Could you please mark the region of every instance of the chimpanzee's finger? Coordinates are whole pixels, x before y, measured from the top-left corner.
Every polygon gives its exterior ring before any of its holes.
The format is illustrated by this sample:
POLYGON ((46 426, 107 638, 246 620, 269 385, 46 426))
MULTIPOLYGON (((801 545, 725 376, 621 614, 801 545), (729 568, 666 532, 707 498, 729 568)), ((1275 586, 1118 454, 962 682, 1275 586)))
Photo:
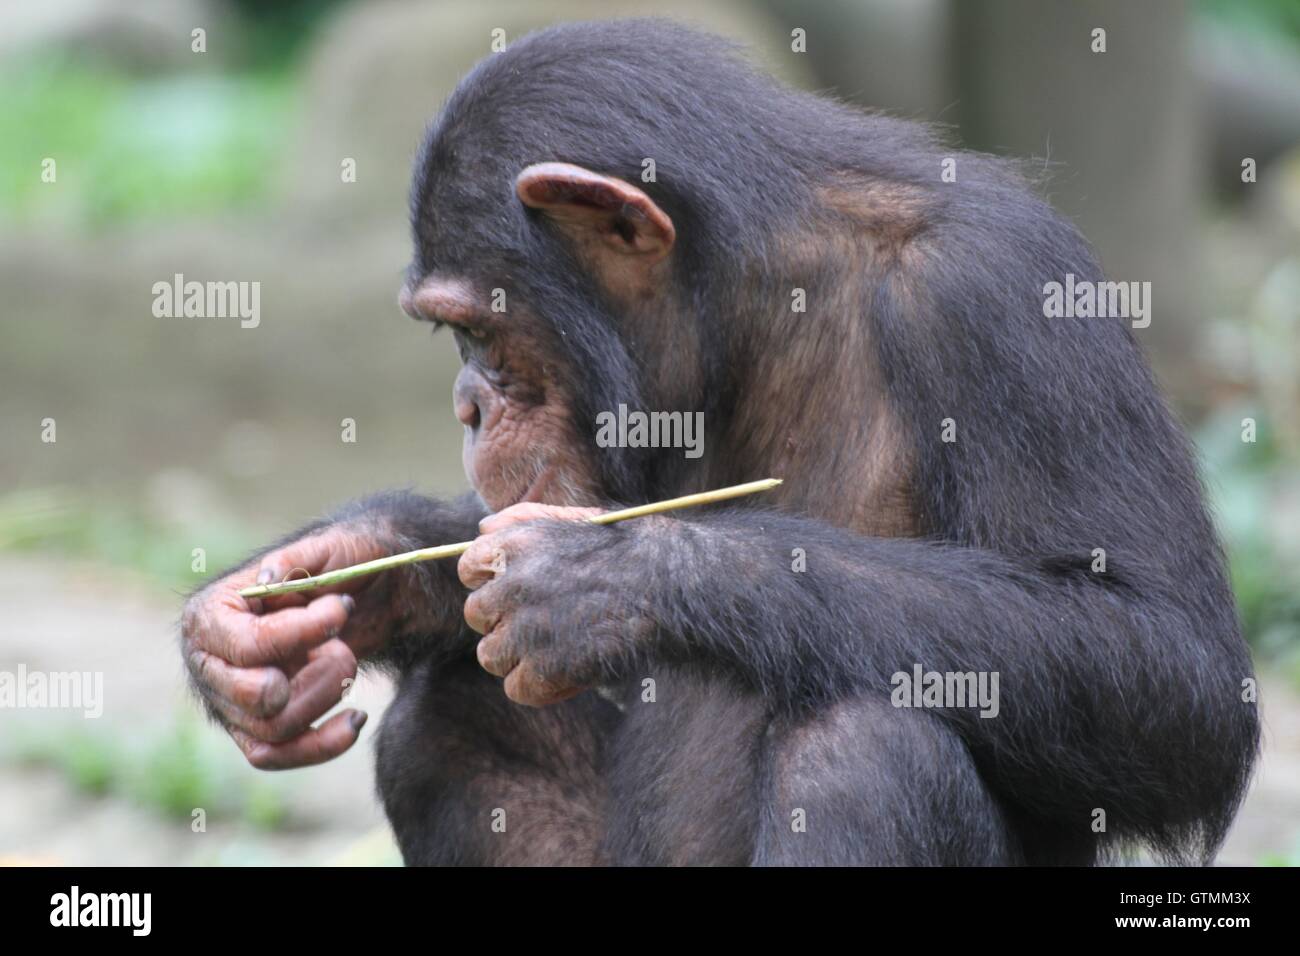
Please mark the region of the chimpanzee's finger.
POLYGON ((481 520, 479 524, 479 534, 488 534, 516 524, 543 519, 568 520, 575 521, 588 519, 602 513, 602 509, 594 507, 566 507, 530 502, 525 502, 510 506, 481 520))
POLYGON ((466 622, 476 633, 487 634, 497 627, 504 613, 504 607, 501 600, 502 592, 501 587, 489 585, 476 590, 467 597, 463 609, 463 615, 466 622))
MULTIPOLYGON (((346 533, 336 530, 327 530, 293 542, 263 556, 259 563, 256 579, 258 584, 277 583, 312 576, 369 560, 380 556, 376 543, 367 536, 346 533)), ((370 578, 365 577, 319 588, 311 592, 311 596, 360 590, 370 583, 370 578)), ((291 592, 261 599, 272 602, 271 607, 287 606, 301 600, 306 592, 291 592)))
POLYGON ((321 533, 307 536, 262 556, 258 569, 257 583, 262 584, 284 581, 295 569, 301 569, 295 577, 305 576, 300 572, 305 571, 307 576, 317 574, 326 569, 338 555, 341 539, 337 534, 321 533))
POLYGON ((476 648, 476 656, 479 663, 487 672, 499 677, 507 677, 519 664, 518 650, 514 645, 507 624, 493 630, 479 642, 476 648))
POLYGON ((289 676, 277 667, 242 668, 233 666, 220 658, 199 648, 193 648, 187 658, 187 663, 195 679, 204 689, 224 702, 239 710, 260 718, 269 718, 280 712, 290 699, 289 676))
POLYGON ((319 597, 304 607, 292 607, 257 616, 250 613, 227 612, 221 615, 218 624, 205 635, 205 648, 237 667, 253 667, 291 660, 305 651, 338 635, 356 604, 350 596, 331 594, 319 597))
POLYGON ((507 568, 507 555, 503 538, 498 535, 485 535, 477 538, 466 552, 461 555, 458 564, 458 574, 462 583, 469 589, 474 590, 494 579, 497 575, 504 574, 507 568))
MULTIPOLYGON (((259 598, 247 598, 250 609, 255 613, 262 613, 291 607, 304 606, 320 594, 316 592, 293 591, 269 595, 259 598)), ((276 567, 263 566, 259 571, 256 582, 262 584, 280 583, 292 576, 300 577, 303 575, 291 575, 287 573, 278 578, 275 577, 276 567)))
POLYGON ((342 641, 334 640, 321 646, 313 658, 288 680, 288 701, 279 713, 266 720, 236 709, 220 700, 213 700, 213 705, 230 726, 264 742, 278 743, 290 740, 308 730, 313 723, 339 702, 348 682, 356 678, 357 665, 355 656, 342 641))
POLYGON ((255 739, 242 731, 232 730, 231 735, 240 747, 249 763, 258 769, 269 770, 289 769, 323 763, 344 753, 355 743, 367 718, 366 712, 346 709, 318 726, 284 743, 271 743, 255 739))

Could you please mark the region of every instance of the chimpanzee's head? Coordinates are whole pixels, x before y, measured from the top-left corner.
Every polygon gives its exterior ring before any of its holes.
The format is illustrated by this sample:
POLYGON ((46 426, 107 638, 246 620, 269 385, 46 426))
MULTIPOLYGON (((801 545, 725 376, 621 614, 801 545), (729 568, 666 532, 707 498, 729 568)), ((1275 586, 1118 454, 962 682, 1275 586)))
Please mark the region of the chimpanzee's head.
POLYGON ((461 83, 427 133, 415 169, 411 201, 414 254, 400 302, 407 314, 452 328, 464 364, 454 387, 455 412, 465 426, 464 462, 469 479, 494 510, 524 499, 573 504, 642 498, 680 482, 683 456, 638 449, 597 449, 594 416, 619 407, 689 412, 714 410, 728 393, 727 370, 739 335, 732 289, 763 256, 762 237, 796 185, 769 188, 776 175, 772 143, 759 145, 741 103, 770 102, 775 94, 721 42, 693 32, 638 20, 537 33, 486 59, 461 83))

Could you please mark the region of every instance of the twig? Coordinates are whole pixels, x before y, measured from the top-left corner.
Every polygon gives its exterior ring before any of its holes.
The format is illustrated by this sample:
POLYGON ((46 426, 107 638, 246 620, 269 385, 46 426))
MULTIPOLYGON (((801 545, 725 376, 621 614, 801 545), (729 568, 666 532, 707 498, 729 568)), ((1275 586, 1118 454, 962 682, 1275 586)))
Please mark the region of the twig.
MULTIPOLYGON (((248 598, 311 590, 404 565, 460 555, 470 548, 473 542, 468 541, 420 549, 377 559, 324 573, 316 576, 275 583, 250 586, 238 592, 243 597, 248 598)), ((688 507, 713 503, 772 489, 782 483, 781 479, 770 478, 706 492, 694 494, 605 513, 586 519, 590 523, 604 525, 688 507)))

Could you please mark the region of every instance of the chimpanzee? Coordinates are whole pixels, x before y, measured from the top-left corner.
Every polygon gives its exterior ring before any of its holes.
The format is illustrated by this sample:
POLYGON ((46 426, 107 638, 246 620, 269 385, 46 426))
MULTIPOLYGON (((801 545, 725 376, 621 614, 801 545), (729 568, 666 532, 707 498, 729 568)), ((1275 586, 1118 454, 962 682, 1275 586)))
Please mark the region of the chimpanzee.
POLYGON ((1188 442, 1161 399, 1132 331, 1122 318, 1045 318, 1047 283, 1102 280, 1085 240, 1029 188, 1010 162, 945 146, 928 128, 785 88, 753 70, 730 44, 671 23, 639 20, 555 26, 480 62, 426 133, 410 193, 414 254, 400 304, 411 316, 451 330, 464 363, 453 389, 473 495, 450 503, 398 491, 363 499, 288 538, 190 598, 183 624, 184 655, 199 694, 256 768, 288 768, 332 759, 354 743, 366 716, 348 708, 313 728, 364 659, 401 675, 376 745, 379 792, 408 864, 1089 864, 1143 844, 1165 860, 1209 861, 1238 807, 1257 751, 1258 715, 1241 690, 1252 671, 1188 442), (412 548, 475 538, 464 558, 361 579, 333 592, 244 601, 238 588, 412 548), (704 453, 597 441, 597 416, 619 410, 703 413, 704 453), (785 479, 776 493, 607 527, 578 520, 619 503, 639 503, 769 476, 785 479), (996 707, 899 690, 910 674, 997 677, 996 707))

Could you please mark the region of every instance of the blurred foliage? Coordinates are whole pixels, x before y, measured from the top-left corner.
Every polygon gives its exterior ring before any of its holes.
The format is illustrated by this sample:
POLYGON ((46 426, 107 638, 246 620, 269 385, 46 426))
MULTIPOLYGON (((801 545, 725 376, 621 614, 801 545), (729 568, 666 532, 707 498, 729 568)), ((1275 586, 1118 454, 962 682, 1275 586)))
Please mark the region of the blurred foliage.
POLYGON ((269 174, 280 161, 285 133, 295 109, 290 80, 274 74, 219 75, 211 74, 176 75, 159 78, 132 78, 97 66, 40 57, 7 64, 0 76, 0 163, 0 214, 20 224, 36 216, 62 218, 78 225, 101 226, 126 220, 171 218, 233 210, 263 198, 278 177, 269 174), (59 189, 51 191, 39 175, 46 156, 56 158, 59 189))
POLYGON ((1270 853, 1260 858, 1256 863, 1261 866, 1280 867, 1300 867, 1300 845, 1296 845, 1289 852, 1283 851, 1270 853))
POLYGON ((1295 470, 1272 437, 1275 433, 1266 414, 1244 406, 1220 411, 1198 431, 1197 440, 1200 447, 1212 506, 1227 548, 1232 581, 1245 633, 1259 657, 1284 667, 1294 682, 1300 686, 1300 573, 1288 550, 1291 546, 1286 528, 1295 529, 1295 523, 1277 521, 1279 502, 1294 493, 1295 470), (1242 441, 1242 418, 1256 418, 1257 439, 1254 443, 1242 441))
POLYGON ((278 829, 289 823, 289 804, 282 786, 269 777, 251 777, 222 736, 203 733, 198 717, 184 710, 171 721, 159 722, 166 729, 142 740, 135 734, 129 738, 106 725, 91 731, 82 724, 19 724, 5 738, 5 758, 22 766, 55 768, 75 787, 90 796, 120 796, 166 817, 190 820, 195 809, 203 808, 209 822, 222 819, 238 820, 263 829, 278 829))
POLYGON ((1198 0, 1197 7, 1207 15, 1234 26, 1275 35, 1283 34, 1293 42, 1300 43, 1300 2, 1296 0, 1198 0))
POLYGON ((1214 362, 1227 381, 1236 382, 1242 393, 1236 400, 1221 399, 1197 433, 1209 495, 1229 556, 1233 585, 1245 632, 1259 658, 1284 668, 1295 684, 1300 685, 1300 258, 1283 253, 1253 286, 1244 301, 1211 324, 1205 342, 1214 362), (1245 440, 1245 421, 1254 420, 1254 441, 1245 440))
POLYGON ((228 5, 237 10, 246 28, 241 41, 245 55, 253 64, 268 67, 278 67, 287 64, 299 53, 313 36, 317 26, 348 0, 279 0, 271 4, 263 0, 227 0, 228 5))
POLYGON ((283 142, 296 112, 294 69, 297 55, 342 0, 283 0, 272 5, 254 0, 232 0, 242 24, 240 65, 236 71, 139 76, 98 57, 74 58, 56 52, 37 52, 5 62, 0 72, 0 215, 20 226, 39 217, 65 220, 76 226, 100 227, 125 221, 165 219, 234 211, 265 198, 279 177, 273 174, 283 154, 283 142), (57 159, 59 190, 49 190, 38 174, 46 157, 57 159))
POLYGON ((91 501, 85 496, 65 488, 25 489, 0 496, 0 550, 44 552, 78 560, 94 561, 141 572, 177 591, 186 592, 213 573, 242 561, 247 552, 252 532, 234 526, 227 518, 190 522, 167 521, 143 506, 91 501), (206 555, 206 572, 192 571, 192 550, 202 546, 206 555))

